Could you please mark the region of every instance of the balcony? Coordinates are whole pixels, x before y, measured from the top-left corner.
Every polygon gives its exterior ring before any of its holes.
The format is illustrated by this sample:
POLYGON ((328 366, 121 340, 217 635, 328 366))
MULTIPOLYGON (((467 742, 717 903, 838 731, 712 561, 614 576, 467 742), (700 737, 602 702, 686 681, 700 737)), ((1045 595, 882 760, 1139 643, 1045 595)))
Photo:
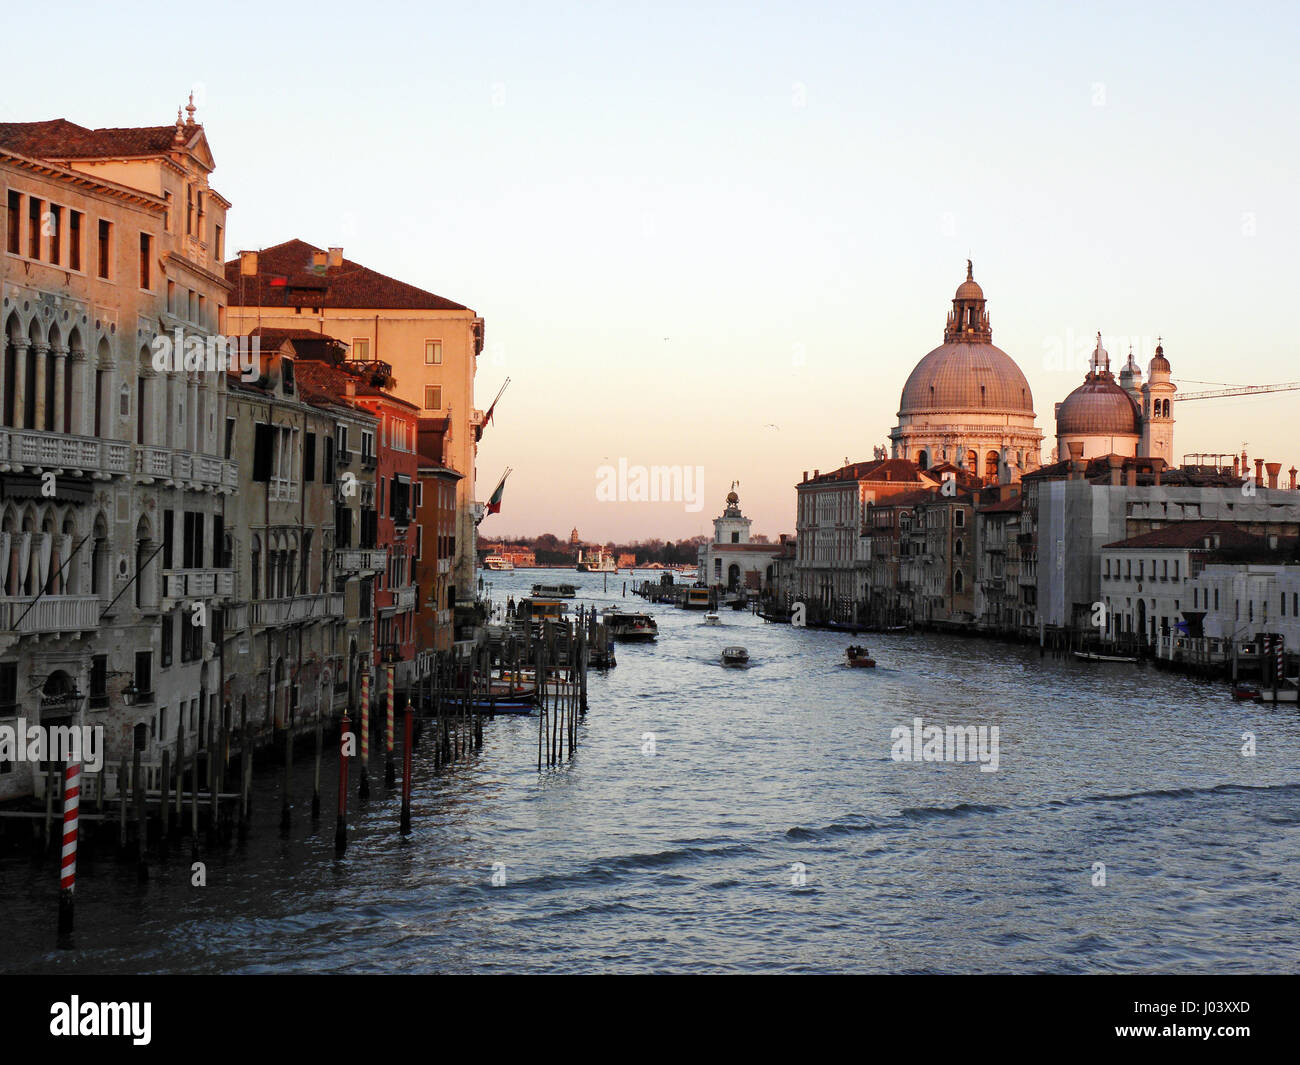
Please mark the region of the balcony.
POLYGON ((123 476, 130 473, 130 444, 97 438, 19 429, 1 429, 0 434, 0 464, 6 463, 15 466, 63 469, 107 479, 113 476, 123 476))
POLYGON ((134 472, 140 477, 150 479, 170 479, 172 472, 171 454, 169 449, 161 447, 142 445, 136 445, 135 450, 134 472))
POLYGON ((373 453, 362 453, 361 458, 361 464, 364 469, 375 469, 377 465, 377 455, 373 453))
POLYGON ((350 573, 381 572, 387 568, 387 548, 344 548, 336 551, 336 566, 339 571, 350 573))
POLYGON ((336 454, 336 464, 340 466, 347 466, 351 464, 353 459, 353 452, 348 449, 339 449, 336 454))
POLYGON ((402 612, 415 609, 416 603, 416 591, 415 587, 404 587, 396 590, 393 594, 393 605, 396 611, 402 612))
POLYGON ((98 596, 46 596, 39 598, 26 596, 22 597, 0 597, 0 631, 30 634, 63 633, 98 629, 99 615, 103 605, 98 596))
POLYGON ((148 481, 161 480, 195 489, 223 489, 234 490, 238 488, 238 469, 235 463, 209 455, 151 445, 136 445, 134 471, 137 476, 148 481))
POLYGON ((339 593, 323 593, 257 601, 249 604, 250 620, 253 626, 265 627, 314 620, 322 620, 343 615, 343 595, 339 593))
POLYGON ((235 571, 229 568, 214 569, 163 570, 163 599, 178 600, 190 598, 212 598, 229 599, 235 596, 235 571))
POLYGON ((272 478, 268 483, 268 498, 273 501, 294 503, 298 501, 299 486, 296 480, 288 478, 272 478))

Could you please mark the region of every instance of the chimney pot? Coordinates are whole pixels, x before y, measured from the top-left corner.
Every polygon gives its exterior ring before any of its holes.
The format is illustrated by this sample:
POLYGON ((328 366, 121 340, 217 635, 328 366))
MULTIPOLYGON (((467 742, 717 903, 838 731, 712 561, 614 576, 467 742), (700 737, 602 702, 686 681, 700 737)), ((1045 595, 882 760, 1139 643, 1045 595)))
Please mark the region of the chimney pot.
POLYGON ((1137 479, 1137 472, 1135 464, 1130 464, 1125 472, 1126 476, 1125 483, 1127 487, 1132 488, 1136 487, 1137 479))
POLYGON ((1281 466, 1281 462, 1272 462, 1264 464, 1268 474, 1268 487, 1271 489, 1277 489, 1281 466))
POLYGON ((327 262, 327 253, 316 249, 312 254, 313 266, 325 266, 327 262))
POLYGON ((1290 482, 1289 486, 1292 491, 1297 490, 1297 473, 1299 472, 1295 466, 1292 466, 1289 471, 1290 482))
POLYGON ((334 246, 329 248, 328 253, 328 265, 332 267, 339 267, 342 265, 343 253, 343 247, 334 246))
POLYGON ((1257 487, 1264 487, 1264 477, 1263 472, 1264 460, 1260 459, 1254 459, 1256 469, 1255 476, 1255 482, 1257 487))

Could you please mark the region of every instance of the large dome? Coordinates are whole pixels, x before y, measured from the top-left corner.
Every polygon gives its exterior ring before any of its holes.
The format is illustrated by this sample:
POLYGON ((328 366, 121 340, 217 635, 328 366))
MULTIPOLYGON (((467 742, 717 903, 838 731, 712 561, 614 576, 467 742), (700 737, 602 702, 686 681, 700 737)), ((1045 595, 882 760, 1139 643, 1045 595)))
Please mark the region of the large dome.
POLYGON ((1092 374, 1065 399, 1057 413, 1057 436, 1070 434, 1109 436, 1122 435, 1140 436, 1139 411, 1129 395, 1117 385, 1108 373, 1092 374))
POLYGON ((1011 357, 991 343, 947 342, 924 356, 909 376, 902 391, 899 414, 939 411, 1002 411, 1033 416, 1033 398, 1027 379, 1011 357))

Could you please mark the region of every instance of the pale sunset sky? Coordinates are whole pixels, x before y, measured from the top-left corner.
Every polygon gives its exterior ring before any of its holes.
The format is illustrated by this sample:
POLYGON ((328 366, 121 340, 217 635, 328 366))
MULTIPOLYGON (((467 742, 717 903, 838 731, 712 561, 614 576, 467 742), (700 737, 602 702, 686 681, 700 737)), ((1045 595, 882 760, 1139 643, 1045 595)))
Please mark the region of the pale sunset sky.
MULTIPOLYGON (((212 184, 231 201, 229 251, 301 238, 472 307, 486 319, 488 344, 477 375, 478 406, 486 408, 505 376, 513 380, 480 447, 478 498, 487 499, 505 466, 513 467, 501 513, 483 522, 484 537, 579 530, 587 540, 673 539, 708 531, 733 478, 757 533, 791 532, 800 473, 869 458, 894 425, 900 390, 913 365, 938 343, 968 256, 987 297, 994 342, 1018 361, 1031 383, 1046 457, 1054 435, 1053 408, 1079 381, 1098 329, 1118 370, 1131 343, 1144 370, 1160 335, 1180 390, 1300 380, 1296 318, 1300 72, 1297 4, 862 4, 856 3, 312 4, 80 5, 9 10, 3 116, 10 122, 63 117, 89 127, 169 124, 192 88, 218 165, 212 184), (597 467, 624 458, 630 465, 703 467, 704 506, 598 502, 597 467)), ((1233 451, 1300 465, 1300 391, 1176 404, 1175 453, 1233 451)))

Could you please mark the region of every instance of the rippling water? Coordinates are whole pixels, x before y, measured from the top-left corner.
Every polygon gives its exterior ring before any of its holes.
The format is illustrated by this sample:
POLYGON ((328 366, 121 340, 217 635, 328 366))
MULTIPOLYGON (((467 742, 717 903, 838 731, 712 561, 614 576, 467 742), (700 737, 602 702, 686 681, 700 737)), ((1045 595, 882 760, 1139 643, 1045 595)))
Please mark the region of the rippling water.
MULTIPOLYGON (((484 748, 475 760, 434 775, 427 744, 416 754, 413 836, 398 836, 398 796, 379 785, 353 826, 345 859, 333 858, 333 766, 318 828, 309 824, 310 759, 299 758, 295 832, 279 838, 279 773, 259 775, 254 835, 246 844, 208 855, 208 887, 190 888, 188 861, 173 859, 139 887, 132 868, 103 857, 79 882, 76 949, 54 949, 55 869, 11 858, 0 863, 0 966, 11 971, 186 972, 662 971, 1151 972, 1293 971, 1300 961, 1294 917, 1300 905, 1300 721, 1295 708, 1232 703, 1223 689, 1128 665, 1040 659, 1036 649, 947 636, 870 636, 878 670, 847 670, 840 663, 846 636, 766 624, 747 613, 723 611, 723 628, 703 627, 700 614, 653 606, 662 632, 656 645, 621 645, 617 669, 591 678, 589 710, 573 762, 537 774, 537 718, 504 718, 485 724, 484 748), (893 762, 889 730, 920 715, 927 723, 999 726, 1001 769, 986 774, 973 764, 893 762), (718 651, 733 641, 749 647, 749 669, 723 670, 718 651), (1255 733, 1258 755, 1242 757, 1244 731, 1255 733), (1106 864, 1106 886, 1093 886, 1094 862, 1106 864), (493 864, 504 863, 505 886, 491 885, 493 864), (642 753, 646 733, 654 733, 654 755, 642 753)), ((618 601, 625 579, 569 574, 588 599, 618 601)), ((492 574, 500 599, 555 572, 492 574)))

